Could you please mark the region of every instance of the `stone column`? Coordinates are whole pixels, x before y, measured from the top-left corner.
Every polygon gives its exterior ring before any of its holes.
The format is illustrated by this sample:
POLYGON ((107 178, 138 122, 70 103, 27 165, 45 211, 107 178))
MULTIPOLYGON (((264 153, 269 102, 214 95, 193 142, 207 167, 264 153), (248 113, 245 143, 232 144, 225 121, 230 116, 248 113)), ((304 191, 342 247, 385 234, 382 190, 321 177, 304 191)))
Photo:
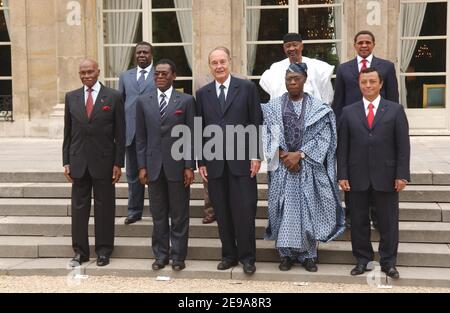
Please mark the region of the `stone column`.
POLYGON ((60 0, 55 0, 57 21, 56 55, 57 65, 57 104, 53 107, 53 111, 50 115, 49 138, 62 138, 63 132, 64 104, 64 97, 67 92, 82 87, 78 75, 78 67, 81 61, 86 58, 95 58, 96 52, 97 36, 95 24, 95 1, 79 0, 80 1, 60 0))

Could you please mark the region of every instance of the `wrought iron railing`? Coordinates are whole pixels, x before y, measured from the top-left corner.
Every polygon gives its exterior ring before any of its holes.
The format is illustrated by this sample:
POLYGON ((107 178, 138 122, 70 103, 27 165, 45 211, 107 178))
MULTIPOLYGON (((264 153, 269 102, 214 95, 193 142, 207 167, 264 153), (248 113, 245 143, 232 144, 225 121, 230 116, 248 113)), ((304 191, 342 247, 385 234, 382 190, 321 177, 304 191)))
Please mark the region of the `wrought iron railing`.
POLYGON ((13 122, 13 117, 12 100, 12 96, 8 95, 0 95, 0 122, 5 121, 13 122))

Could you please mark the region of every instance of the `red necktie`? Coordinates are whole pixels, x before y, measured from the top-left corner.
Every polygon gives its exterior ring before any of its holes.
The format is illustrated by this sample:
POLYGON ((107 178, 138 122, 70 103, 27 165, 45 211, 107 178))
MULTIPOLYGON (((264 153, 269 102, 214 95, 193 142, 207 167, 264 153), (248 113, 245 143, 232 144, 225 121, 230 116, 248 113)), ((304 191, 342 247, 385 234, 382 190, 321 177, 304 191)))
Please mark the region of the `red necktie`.
POLYGON ((93 98, 92 94, 93 90, 94 89, 90 88, 88 90, 88 96, 86 104, 86 111, 88 119, 90 119, 94 106, 93 98))
POLYGON ((369 108, 369 112, 367 118, 367 120, 369 128, 372 128, 373 124, 374 118, 375 117, 373 109, 374 109, 374 106, 371 102, 368 107, 369 108))
POLYGON ((368 61, 365 59, 364 59, 360 62, 362 63, 361 72, 366 69, 367 69, 367 67, 368 61))

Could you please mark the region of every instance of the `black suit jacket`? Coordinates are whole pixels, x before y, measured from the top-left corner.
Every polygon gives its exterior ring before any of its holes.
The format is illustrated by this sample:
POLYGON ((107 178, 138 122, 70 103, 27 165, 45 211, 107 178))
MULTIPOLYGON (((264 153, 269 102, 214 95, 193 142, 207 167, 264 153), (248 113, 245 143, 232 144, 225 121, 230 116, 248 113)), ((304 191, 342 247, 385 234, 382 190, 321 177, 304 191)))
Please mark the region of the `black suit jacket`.
POLYGON ((71 173, 71 178, 82 178, 88 168, 91 177, 98 179, 112 179, 112 171, 114 165, 124 167, 125 141, 125 129, 124 106, 121 94, 115 90, 102 85, 95 103, 93 111, 90 119, 87 118, 84 96, 84 87, 66 94, 65 101, 64 135, 63 148, 63 165, 70 165, 71 173))
POLYGON ((351 191, 367 191, 370 185, 377 191, 393 193, 396 179, 410 180, 410 144, 408 123, 404 109, 400 104, 382 99, 376 114, 372 129, 369 129, 363 101, 360 101, 344 108, 338 135, 338 180, 350 180, 351 191))
MULTIPOLYGON (((357 58, 342 64, 338 67, 335 85, 335 91, 333 103, 333 107, 336 117, 337 123, 339 123, 343 108, 356 102, 362 100, 362 94, 359 85, 359 69, 357 61, 357 58)), ((373 57, 371 67, 376 68, 380 71, 384 81, 383 87, 381 91, 381 95, 384 99, 399 103, 398 83, 396 73, 395 66, 392 62, 379 58, 373 57)))
POLYGON ((184 180, 184 168, 196 169, 195 162, 193 135, 194 130, 195 102, 194 98, 190 95, 178 92, 174 88, 167 107, 165 117, 161 120, 157 90, 156 89, 149 95, 145 95, 138 98, 136 112, 136 142, 138 169, 147 168, 148 176, 149 181, 154 182, 159 178, 162 167, 168 181, 179 182, 184 180), (186 125, 190 131, 190 138, 186 137, 181 141, 179 141, 181 136, 172 136, 172 131, 175 126, 181 126, 186 125), (183 158, 176 160, 173 158, 172 149, 176 142, 183 143, 185 149, 183 153, 188 152, 183 158))
MULTIPOLYGON (((222 142, 223 156, 220 160, 210 160, 199 156, 199 166, 206 166, 210 179, 218 178, 222 175, 225 163, 226 162, 231 172, 235 176, 250 176, 250 159, 262 159, 258 149, 261 147, 259 128, 262 122, 262 114, 258 92, 256 86, 253 82, 241 79, 231 76, 231 80, 226 100, 226 109, 223 114, 217 96, 215 81, 198 90, 196 94, 197 107, 197 115, 203 118, 203 128, 210 126, 219 126, 222 130, 223 134, 225 134, 227 126, 256 126, 256 137, 250 142, 249 136, 246 136, 243 146, 238 147, 238 139, 235 135, 234 145, 228 149, 234 149, 234 157, 227 159, 226 156, 227 152, 226 145, 227 139, 225 135, 222 142), (238 152, 242 154, 243 158, 238 158, 238 152), (256 145, 256 149, 252 149, 250 145, 256 145), (253 156, 250 152, 255 152, 253 156)), ((203 137, 203 147, 213 138, 203 137)))

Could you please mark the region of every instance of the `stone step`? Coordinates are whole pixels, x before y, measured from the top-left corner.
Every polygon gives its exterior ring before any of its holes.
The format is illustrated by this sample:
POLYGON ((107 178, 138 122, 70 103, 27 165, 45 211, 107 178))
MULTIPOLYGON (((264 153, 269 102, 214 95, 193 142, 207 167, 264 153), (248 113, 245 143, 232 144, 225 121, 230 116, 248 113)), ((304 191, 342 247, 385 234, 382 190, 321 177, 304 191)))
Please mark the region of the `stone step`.
MULTIPOLYGON (((111 263, 105 267, 96 266, 94 257, 77 269, 68 269, 68 258, 13 259, 7 258, 0 258, 0 275, 19 276, 62 276, 73 277, 75 283, 75 275, 126 277, 143 277, 154 279, 159 276, 170 277, 171 280, 180 279, 214 279, 234 281, 273 281, 289 283, 327 283, 367 285, 374 277, 379 284, 390 284, 394 286, 433 287, 450 288, 450 268, 397 267, 401 276, 400 280, 394 281, 390 280, 378 269, 360 276, 354 277, 349 274, 353 265, 319 264, 319 272, 310 274, 297 264, 288 272, 281 272, 278 268, 278 263, 256 262, 257 270, 255 274, 250 276, 243 274, 241 265, 225 271, 217 271, 217 261, 186 260, 186 269, 180 272, 173 272, 170 266, 158 271, 153 271, 151 267, 152 261, 141 259, 125 259, 111 258, 111 263)), ((308 286, 303 286, 301 290, 308 291, 308 286)))
MULTIPOLYGON (((8 217, 0 217, 0 236, 47 236, 51 237, 66 236, 71 236, 71 217, 32 217, 24 216, 18 217, 10 216, 8 217)), ((434 222, 400 222, 400 242, 408 243, 450 243, 450 223, 434 222)), ((132 225, 124 225, 124 218, 116 218, 115 225, 115 233, 117 237, 150 237, 153 230, 153 224, 151 218, 145 216, 144 219, 132 225)), ((218 238, 218 230, 217 223, 204 225, 201 218, 191 218, 189 238, 218 238)), ((258 219, 255 221, 256 229, 256 239, 263 239, 266 226, 268 221, 264 219, 258 219)), ((92 217, 89 222, 89 232, 90 236, 94 236, 94 220, 92 217)), ((350 230, 348 228, 340 240, 350 241, 350 230)), ((372 234, 372 241, 379 241, 379 233, 373 229, 372 234)))
MULTIPOLYGON (((0 258, 69 258, 73 256, 71 237, 51 237, 9 236, 0 236, 0 258)), ((450 246, 446 244, 401 243, 399 247, 397 265, 402 266, 427 267, 441 267, 450 268, 450 246)), ((112 257, 119 258, 148 259, 154 257, 151 248, 151 238, 131 237, 116 237, 115 242, 115 247, 112 257)), ((319 264, 354 264, 355 261, 351 251, 351 243, 338 241, 319 245, 319 264)), ((221 244, 219 239, 194 238, 189 240, 188 260, 211 260, 218 261, 221 257, 221 244)), ((256 247, 257 247, 256 256, 258 262, 279 262, 279 256, 274 247, 274 242, 269 241, 257 240, 256 247)), ((91 253, 94 254, 94 239, 90 237, 91 253)), ((374 242, 374 250, 378 251, 378 244, 374 242)))
MULTIPOLYGON (((65 183, 66 181, 63 172, 32 170, 25 171, 20 171, 12 172, 0 171, 0 183, 39 183, 43 182, 50 183, 65 183)), ((429 170, 419 169, 413 170, 411 177, 411 184, 416 185, 450 185, 450 173, 444 171, 429 170)), ((258 174, 257 180, 259 184, 263 184, 267 183, 267 172, 262 172, 258 174)), ((201 177, 197 171, 195 174, 195 183, 201 183, 201 177)), ((125 169, 123 169, 123 174, 120 181, 122 183, 126 183, 127 179, 125 173, 125 169)))
MULTIPOLYGON (((66 183, 0 183, 0 198, 69 198, 71 193, 71 185, 66 183)), ((400 201, 411 202, 441 202, 446 203, 450 202, 450 186, 409 185, 400 195, 400 201)), ((203 199, 203 184, 193 184, 191 188, 191 199, 195 200, 199 200, 203 199)), ((128 185, 123 183, 117 184, 116 193, 117 198, 127 198, 128 194, 128 185)), ((268 187, 265 183, 258 185, 258 200, 267 200, 267 193, 268 187)))
MULTIPOLYGON (((62 199, 52 198, 0 198, 0 216, 71 216, 71 207, 69 198, 62 199)), ((400 202, 400 221, 409 221, 450 222, 450 204, 424 203, 400 202)), ((204 204, 204 200, 191 200, 190 205, 190 216, 198 218, 204 215, 203 210, 204 204)), ((127 216, 127 199, 117 199, 116 204, 116 217, 122 217, 127 216)), ((257 218, 267 218, 267 201, 258 201, 257 218)), ((148 201, 145 201, 144 216, 149 216, 148 201)), ((92 209, 91 216, 94 214, 92 209)))

